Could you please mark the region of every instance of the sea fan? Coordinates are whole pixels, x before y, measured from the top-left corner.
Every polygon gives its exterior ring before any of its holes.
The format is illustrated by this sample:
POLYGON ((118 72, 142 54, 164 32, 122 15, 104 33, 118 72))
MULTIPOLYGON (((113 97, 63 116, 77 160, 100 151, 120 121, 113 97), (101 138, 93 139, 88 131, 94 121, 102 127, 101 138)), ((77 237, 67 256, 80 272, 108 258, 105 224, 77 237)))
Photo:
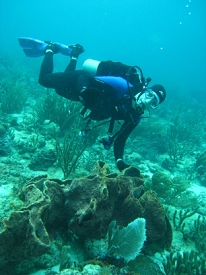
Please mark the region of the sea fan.
POLYGON ((145 240, 146 240, 146 220, 143 218, 138 218, 133 221, 127 225, 128 226, 121 229, 120 229, 118 225, 116 228, 116 221, 112 221, 109 226, 108 237, 109 238, 107 255, 110 256, 122 257, 123 258, 128 262, 136 257, 140 252, 145 240))

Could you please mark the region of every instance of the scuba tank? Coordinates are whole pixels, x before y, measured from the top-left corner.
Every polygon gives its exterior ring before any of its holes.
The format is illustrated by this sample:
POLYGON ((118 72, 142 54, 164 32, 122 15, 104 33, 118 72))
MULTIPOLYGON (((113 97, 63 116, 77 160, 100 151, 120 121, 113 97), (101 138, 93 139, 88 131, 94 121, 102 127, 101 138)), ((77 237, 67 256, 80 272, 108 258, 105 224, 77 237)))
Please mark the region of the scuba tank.
POLYGON ((91 76, 95 76, 99 65, 101 61, 99 61, 91 59, 87 59, 83 64, 83 70, 86 70, 91 76))

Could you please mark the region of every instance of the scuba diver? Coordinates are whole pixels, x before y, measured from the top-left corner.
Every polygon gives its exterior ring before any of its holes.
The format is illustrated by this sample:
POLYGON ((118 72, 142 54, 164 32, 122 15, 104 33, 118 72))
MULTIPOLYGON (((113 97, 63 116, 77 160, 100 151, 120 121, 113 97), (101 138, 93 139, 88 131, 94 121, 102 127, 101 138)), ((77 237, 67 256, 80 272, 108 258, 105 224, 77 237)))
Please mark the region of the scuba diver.
POLYGON ((156 109, 166 99, 166 91, 162 85, 156 85, 148 87, 151 78, 145 79, 141 69, 136 66, 128 66, 119 62, 105 61, 100 62, 95 60, 89 59, 84 62, 82 70, 75 70, 78 57, 84 52, 84 48, 78 44, 69 46, 71 51, 70 56, 70 61, 65 71, 61 72, 53 73, 53 55, 60 51, 58 44, 49 42, 44 51, 45 55, 41 67, 39 77, 39 82, 43 87, 55 89, 57 94, 69 100, 81 102, 84 107, 80 114, 87 119, 86 127, 82 132, 83 136, 89 129, 89 124, 92 120, 99 121, 109 119, 109 123, 108 136, 99 140, 107 151, 114 144, 114 155, 117 167, 121 171, 131 166, 123 161, 124 148, 126 141, 131 133, 139 123, 145 111, 156 109), (121 127, 113 136, 112 133, 115 121, 123 121, 121 127))

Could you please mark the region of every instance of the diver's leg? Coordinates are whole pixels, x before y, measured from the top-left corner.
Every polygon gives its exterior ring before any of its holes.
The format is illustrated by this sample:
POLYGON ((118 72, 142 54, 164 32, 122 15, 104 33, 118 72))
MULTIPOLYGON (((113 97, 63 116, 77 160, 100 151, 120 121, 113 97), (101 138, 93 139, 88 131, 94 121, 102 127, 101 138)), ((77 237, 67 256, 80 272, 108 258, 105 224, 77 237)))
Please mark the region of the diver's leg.
MULTIPOLYGON (((47 52, 43 60, 40 71, 39 80, 40 85, 41 85, 47 88, 52 88, 56 90, 56 93, 68 99, 75 101, 79 101, 80 92, 85 84, 88 84, 89 79, 88 78, 86 73, 85 75, 85 71, 80 70, 76 70, 68 71, 64 72, 52 73, 53 69, 53 53, 51 52, 47 52), (86 77, 86 82, 85 80, 86 77)), ((73 66, 76 64, 76 60, 72 58, 71 63, 72 61, 71 66, 73 66)))
POLYGON ((75 58, 71 57, 70 61, 67 67, 66 66, 65 72, 70 72, 75 70, 76 69, 77 59, 78 58, 75 58))
POLYGON ((58 94, 68 99, 75 101, 80 101, 80 99, 81 91, 89 86, 90 81, 90 77, 82 70, 75 70, 73 71, 61 73, 57 73, 53 74, 53 78, 57 77, 56 78, 58 83, 58 80, 61 76, 61 82, 58 87, 55 88, 57 94, 58 94))
POLYGON ((47 87, 49 88, 50 84, 50 79, 49 77, 51 73, 52 75, 53 69, 53 53, 51 52, 49 52, 45 54, 43 61, 41 65, 39 77, 39 82, 42 86, 47 87))
POLYGON ((65 72, 67 72, 74 71, 76 68, 77 61, 80 54, 81 54, 85 51, 83 47, 79 44, 75 44, 75 45, 68 46, 72 49, 70 56, 71 58, 69 63, 66 69, 65 68, 65 72))

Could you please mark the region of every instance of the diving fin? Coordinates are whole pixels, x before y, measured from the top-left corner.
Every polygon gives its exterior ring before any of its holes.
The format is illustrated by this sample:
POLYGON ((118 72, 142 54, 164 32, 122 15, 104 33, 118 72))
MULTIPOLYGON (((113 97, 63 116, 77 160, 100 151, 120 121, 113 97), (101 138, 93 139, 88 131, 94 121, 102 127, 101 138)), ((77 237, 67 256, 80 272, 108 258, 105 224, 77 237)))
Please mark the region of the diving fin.
MULTIPOLYGON (((19 43, 27 57, 39 57, 44 55, 46 46, 48 45, 48 42, 45 42, 40 40, 27 37, 19 37, 18 39, 19 43)), ((65 45, 63 44, 54 42, 57 44, 60 50, 60 53, 64 55, 70 56, 72 49, 65 45)))

